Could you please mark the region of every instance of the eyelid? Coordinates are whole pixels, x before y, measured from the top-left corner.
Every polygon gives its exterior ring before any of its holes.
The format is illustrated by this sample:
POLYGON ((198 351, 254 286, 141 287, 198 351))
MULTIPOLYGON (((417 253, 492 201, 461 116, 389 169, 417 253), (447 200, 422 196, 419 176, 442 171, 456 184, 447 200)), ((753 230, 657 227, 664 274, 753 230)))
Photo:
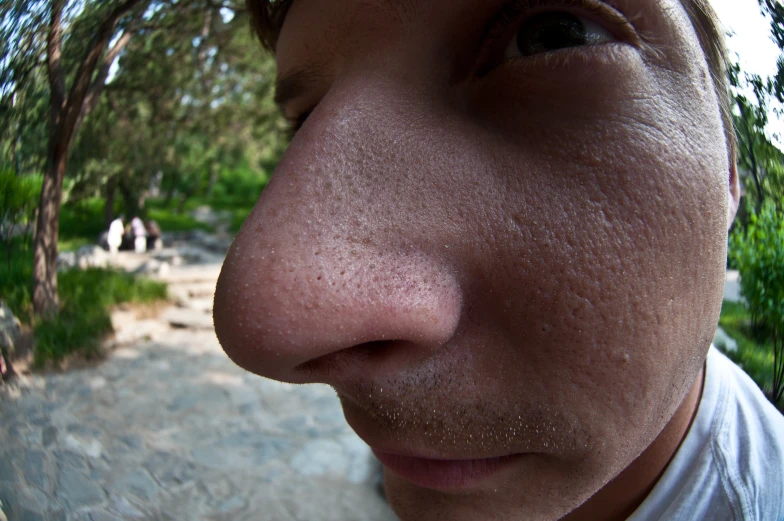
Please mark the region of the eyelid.
POLYGON ((541 13, 559 10, 585 17, 602 26, 620 41, 641 48, 641 41, 631 22, 619 11, 615 7, 605 0, 512 0, 505 4, 491 22, 480 51, 481 62, 476 75, 482 76, 504 61, 503 56, 507 44, 521 24, 532 17, 541 13), (501 59, 492 60, 492 55, 501 55, 501 59))

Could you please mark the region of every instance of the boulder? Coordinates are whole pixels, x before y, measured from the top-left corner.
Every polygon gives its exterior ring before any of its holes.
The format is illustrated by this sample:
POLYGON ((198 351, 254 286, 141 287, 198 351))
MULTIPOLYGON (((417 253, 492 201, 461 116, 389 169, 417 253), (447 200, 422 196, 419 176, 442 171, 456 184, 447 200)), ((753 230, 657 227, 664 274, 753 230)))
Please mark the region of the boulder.
POLYGON ((18 343, 22 334, 20 321, 14 316, 10 308, 6 305, 4 301, 0 300, 0 347, 5 354, 12 355, 15 351, 15 347, 18 343))
POLYGON ((197 246, 214 253, 225 254, 228 250, 232 242, 232 238, 226 236, 222 237, 211 234, 201 230, 194 230, 190 232, 189 240, 197 246))
POLYGON ((77 263, 77 257, 76 252, 72 251, 66 251, 64 252, 59 252, 57 259, 57 268, 58 272, 62 271, 76 267, 77 263))
POLYGON ((79 268, 84 269, 93 267, 98 268, 108 267, 109 262, 109 256, 105 250, 99 246, 93 245, 80 247, 76 254, 77 261, 76 262, 79 268))
POLYGON ((171 267, 169 262, 153 258, 145 262, 135 269, 133 273, 144 275, 164 275, 168 274, 171 267))

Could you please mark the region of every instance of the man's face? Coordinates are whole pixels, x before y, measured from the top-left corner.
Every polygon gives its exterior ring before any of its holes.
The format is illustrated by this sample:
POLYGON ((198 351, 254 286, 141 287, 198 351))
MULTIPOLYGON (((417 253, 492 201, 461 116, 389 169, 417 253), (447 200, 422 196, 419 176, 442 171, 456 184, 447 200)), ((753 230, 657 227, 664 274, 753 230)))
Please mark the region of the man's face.
POLYGON ((294 383, 323 382, 335 387, 349 423, 385 462, 388 500, 402 519, 557 519, 577 507, 637 458, 667 424, 700 371, 715 328, 722 297, 728 208, 728 160, 717 102, 699 42, 678 0, 523 0, 515 4, 495 0, 296 0, 288 13, 277 51, 283 110, 292 120, 310 112, 232 247, 224 265, 216 295, 215 326, 225 350, 240 365, 263 376, 294 383))

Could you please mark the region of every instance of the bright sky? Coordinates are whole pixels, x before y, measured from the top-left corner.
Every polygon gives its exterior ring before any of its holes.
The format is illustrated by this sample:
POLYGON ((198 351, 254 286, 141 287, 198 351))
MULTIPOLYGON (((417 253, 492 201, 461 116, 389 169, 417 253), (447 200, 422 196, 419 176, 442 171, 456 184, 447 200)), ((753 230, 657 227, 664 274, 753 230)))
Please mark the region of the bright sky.
MULTIPOLYGON (((740 63, 742 70, 760 75, 764 78, 775 74, 777 59, 780 51, 772 39, 770 22, 761 15, 757 0, 710 0, 726 28, 734 34, 729 38, 728 43, 731 52, 737 53, 740 57, 740 63)), ((784 149, 784 121, 771 112, 769 127, 771 136, 778 147, 784 149)))

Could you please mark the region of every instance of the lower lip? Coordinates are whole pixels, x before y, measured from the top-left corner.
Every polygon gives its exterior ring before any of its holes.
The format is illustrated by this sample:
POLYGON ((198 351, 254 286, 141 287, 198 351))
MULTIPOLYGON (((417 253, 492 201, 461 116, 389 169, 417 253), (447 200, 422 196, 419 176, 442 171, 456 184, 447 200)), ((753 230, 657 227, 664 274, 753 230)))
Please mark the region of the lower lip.
POLYGON ((398 455, 383 452, 373 449, 373 452, 385 467, 391 471, 414 484, 427 488, 441 490, 453 490, 470 488, 478 484, 512 463, 524 455, 520 454, 492 458, 465 460, 445 460, 429 459, 398 455))

